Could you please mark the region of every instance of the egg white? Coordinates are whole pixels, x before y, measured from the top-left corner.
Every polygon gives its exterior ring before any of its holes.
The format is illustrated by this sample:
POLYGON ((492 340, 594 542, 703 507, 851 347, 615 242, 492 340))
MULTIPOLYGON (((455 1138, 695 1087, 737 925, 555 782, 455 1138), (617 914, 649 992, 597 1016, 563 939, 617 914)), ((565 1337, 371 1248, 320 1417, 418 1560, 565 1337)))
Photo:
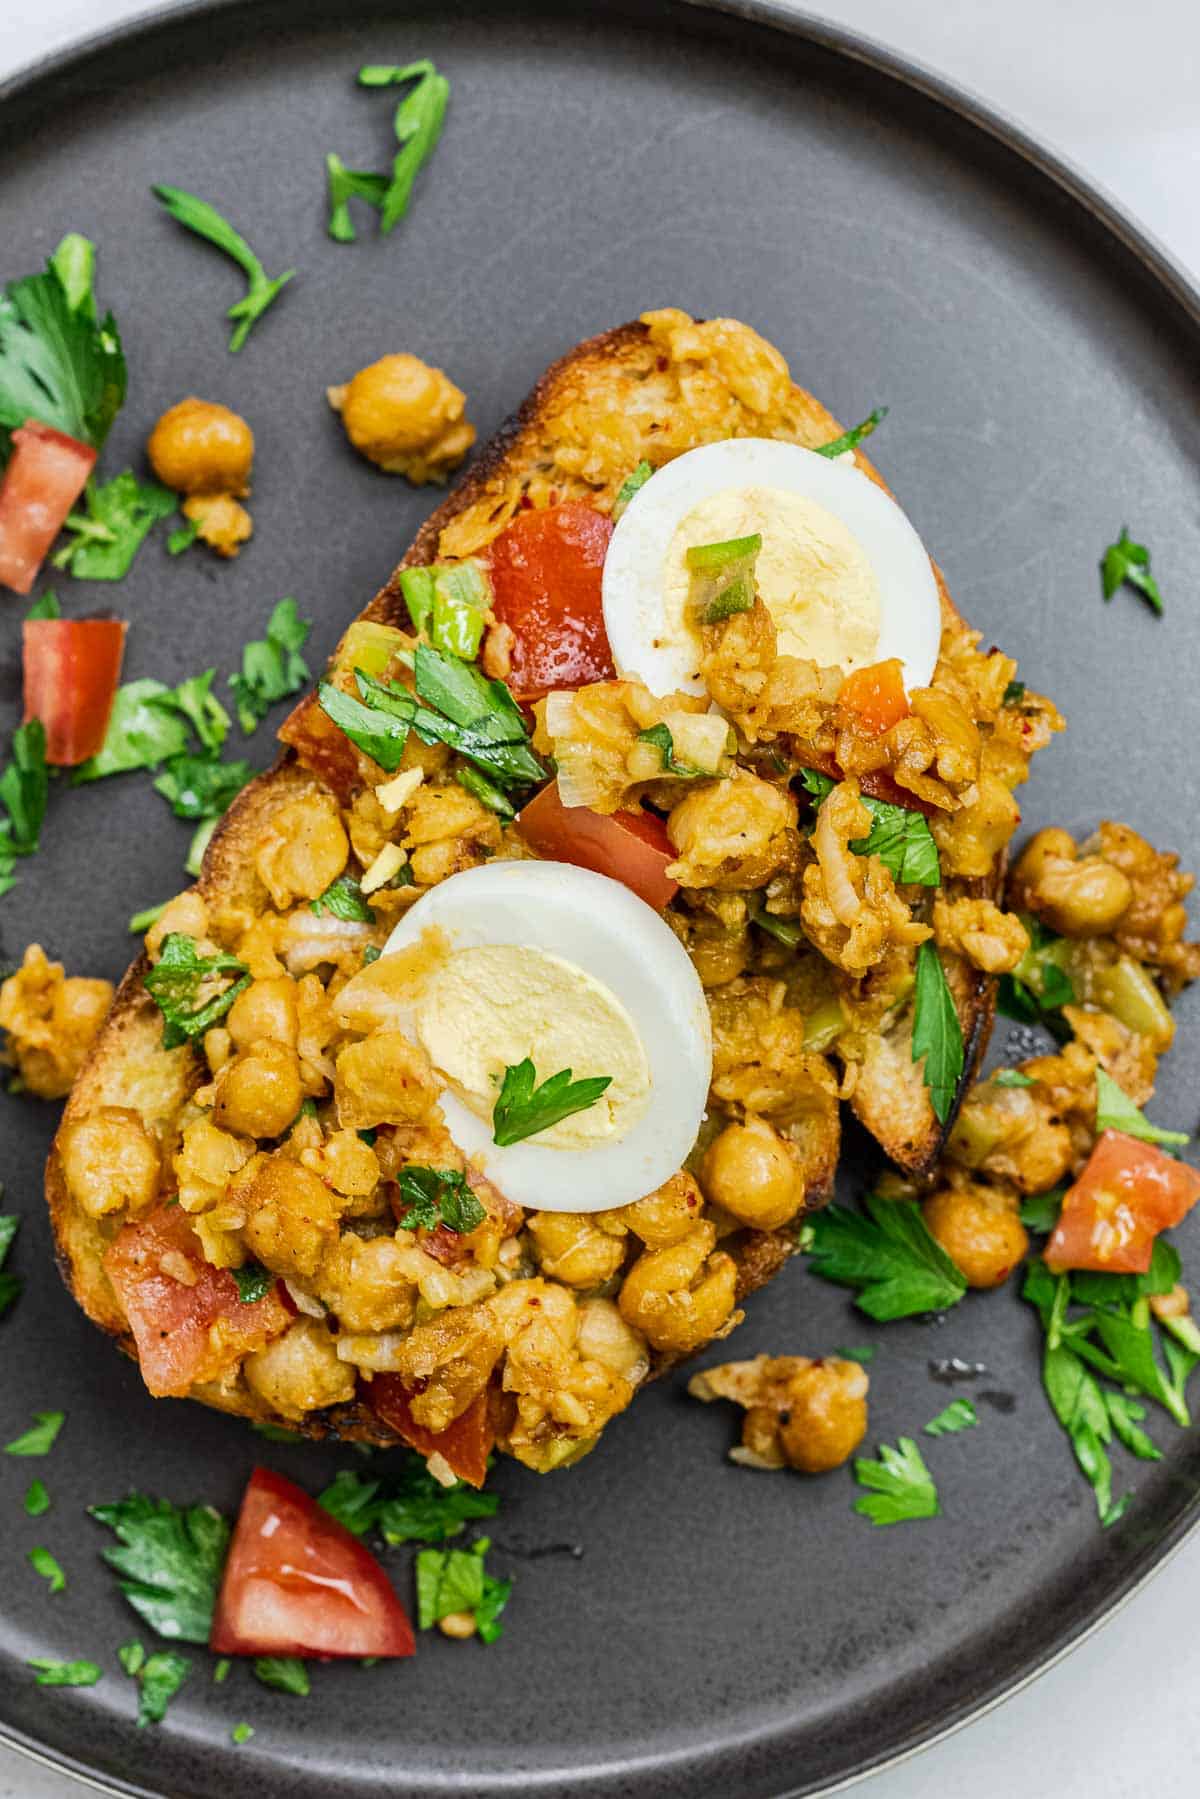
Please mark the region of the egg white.
MULTIPOLYGON (((449 1132, 459 1149, 513 1201, 529 1209, 586 1212, 621 1206, 648 1195, 679 1169, 695 1142, 706 1106, 712 1062, 710 1017, 702 986, 687 952, 660 916, 618 881, 571 865, 546 861, 496 861, 454 876, 434 887, 409 909, 390 936, 384 954, 411 947, 429 927, 437 927, 454 949, 499 944, 533 947, 574 963, 610 989, 635 1021, 650 1070, 650 1103, 622 1139, 581 1150, 549 1148, 532 1138, 506 1148, 493 1144, 491 1127, 446 1087, 440 1101, 449 1132)), ((413 1021, 401 1009, 399 1025, 415 1036, 413 1021)), ((538 1067, 539 1082, 559 1071, 538 1067)))
POLYGON ((880 598, 880 636, 873 660, 900 659, 907 689, 928 684, 940 647, 941 618, 937 583, 923 543, 899 506, 853 464, 775 439, 723 440, 688 452, 659 469, 635 495, 614 530, 603 567, 602 597, 606 630, 618 672, 640 679, 655 694, 705 691, 695 672, 695 638, 683 639, 668 618, 664 600, 664 569, 675 532, 695 507, 718 493, 755 488, 781 488, 812 501, 842 521, 874 570, 880 598))

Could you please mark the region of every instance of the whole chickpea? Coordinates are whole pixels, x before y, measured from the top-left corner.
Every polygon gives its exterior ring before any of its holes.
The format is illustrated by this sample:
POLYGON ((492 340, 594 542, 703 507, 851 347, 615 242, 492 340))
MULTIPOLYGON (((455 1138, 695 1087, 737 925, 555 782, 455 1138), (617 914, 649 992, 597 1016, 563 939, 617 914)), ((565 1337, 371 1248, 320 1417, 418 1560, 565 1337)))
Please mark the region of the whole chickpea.
POLYGON ((442 372, 409 353, 388 355, 359 371, 348 384, 327 389, 329 403, 340 414, 353 447, 386 471, 406 475, 415 483, 441 478, 464 457, 476 437, 474 429, 465 418, 466 395, 442 372))
POLYGON ((711 1340, 730 1317, 736 1301, 737 1267, 730 1255, 715 1250, 716 1229, 709 1221, 700 1221, 685 1238, 662 1249, 644 1251, 626 1276, 618 1298, 619 1311, 626 1322, 641 1331, 655 1349, 665 1353, 687 1354, 711 1340))
POLYGON ((751 1116, 744 1124, 730 1123, 711 1144, 701 1166, 701 1182, 708 1197, 742 1223, 759 1230, 774 1230, 792 1218, 804 1203, 804 1183, 785 1143, 768 1123, 751 1116))
POLYGON ((602 1287, 619 1269, 625 1255, 625 1238, 605 1233, 590 1215, 561 1212, 533 1212, 525 1221, 533 1241, 536 1256, 543 1274, 573 1287, 592 1289, 602 1287))
POLYGON ((1013 874, 1014 900, 1043 918, 1050 928, 1069 938, 1102 935, 1112 930, 1133 901, 1133 887, 1123 871, 1100 855, 1079 856, 1074 840, 1064 830, 1051 828, 1036 833, 1020 857, 1013 874))
POLYGON ((236 1049, 243 1050, 267 1039, 295 1048, 298 1033, 297 986, 289 975, 256 980, 237 997, 228 1015, 225 1025, 236 1049))
POLYGON ((868 1375, 859 1364, 835 1358, 816 1359, 790 1377, 784 1393, 785 1409, 778 1414, 779 1442, 789 1466, 806 1473, 823 1473, 844 1464, 866 1435, 868 1375))
POLYGON ((189 396, 161 415, 148 439, 147 452, 156 477, 166 486, 179 493, 244 496, 248 493, 254 453, 254 434, 245 420, 226 406, 189 396))
POLYGON ((973 1288, 987 1289, 1002 1285, 1028 1251, 1028 1235, 1019 1217, 974 1187, 948 1187, 936 1192, 922 1204, 922 1213, 927 1227, 973 1288))
POLYGON ((265 1038, 236 1056, 221 1073, 213 1113, 215 1122, 223 1129, 254 1138, 273 1138, 281 1135, 295 1119, 304 1096, 296 1051, 283 1044, 265 1038))

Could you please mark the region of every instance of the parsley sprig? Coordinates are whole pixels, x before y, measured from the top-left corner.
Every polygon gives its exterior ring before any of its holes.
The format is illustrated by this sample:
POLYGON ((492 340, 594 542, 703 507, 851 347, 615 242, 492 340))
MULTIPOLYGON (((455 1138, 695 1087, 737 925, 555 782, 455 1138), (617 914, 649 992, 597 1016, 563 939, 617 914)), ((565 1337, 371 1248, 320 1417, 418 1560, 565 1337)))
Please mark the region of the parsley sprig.
POLYGON ((301 654, 311 630, 311 622, 300 619, 296 600, 289 596, 278 602, 271 614, 264 638, 247 643, 243 650, 241 670, 229 679, 241 728, 246 735, 251 735, 273 704, 300 691, 310 679, 310 671, 301 654))
POLYGON ((53 565, 80 579, 114 581, 125 577, 140 547, 155 523, 175 512, 178 496, 154 482, 141 482, 130 469, 101 485, 90 481, 84 495, 84 510, 70 513, 65 524, 66 540, 52 557, 53 565))
POLYGON ((241 349, 252 327, 296 273, 291 269, 278 278, 269 278, 260 260, 245 240, 212 205, 185 190, 158 183, 150 190, 176 221, 220 249, 242 269, 247 278, 248 290, 245 296, 227 309, 226 316, 236 322, 228 347, 234 353, 241 349))
POLYGON ((917 952, 912 1044, 912 1058, 914 1062, 924 1059, 923 1076, 934 1112, 943 1125, 950 1116, 964 1066, 965 1054, 960 1020, 939 953, 930 941, 919 944, 917 952))
POLYGON ((879 1460, 856 1458, 853 1464, 854 1477, 859 1484, 869 1489, 869 1493, 856 1502, 854 1509, 878 1527, 939 1516, 940 1505, 937 1488, 913 1438, 900 1437, 896 1447, 881 1444, 879 1460))
POLYGON ((360 199, 380 212, 380 231, 388 234, 407 213, 416 177, 435 149, 441 133, 450 90, 448 81, 428 58, 400 66, 370 65, 360 68, 357 79, 360 86, 373 89, 407 85, 409 91, 399 100, 392 123, 398 148, 389 175, 347 168, 339 156, 331 152, 326 157, 329 198, 328 234, 337 242, 348 243, 356 240, 349 200, 360 199))
POLYGON ((183 933, 170 933, 164 938, 159 961, 145 976, 145 986, 164 1014, 163 1048, 172 1049, 202 1036, 226 1014, 239 994, 249 985, 251 977, 244 964, 231 955, 220 953, 207 957, 199 955, 195 939, 183 933), (236 977, 202 1001, 202 990, 225 975, 236 977))
POLYGON ((399 1222, 403 1229, 414 1230, 418 1228, 435 1229, 440 1223, 459 1234, 471 1232, 486 1220, 487 1213, 460 1170, 440 1169, 411 1164, 401 1170, 398 1179, 399 1196, 406 1209, 399 1222))
POLYGON ((966 1279, 927 1229, 916 1203, 869 1196, 863 1201, 867 1216, 833 1205, 815 1213, 807 1222, 806 1242, 813 1272, 827 1280, 856 1290, 858 1308, 879 1322, 944 1310, 958 1302, 966 1292, 966 1279))
POLYGON ((9 434, 32 418, 100 449, 126 394, 126 367, 119 334, 111 312, 98 321, 92 289, 93 246, 73 233, 61 243, 43 272, 10 282, 0 295, 0 461, 7 455, 9 434))
POLYGON ((506 1147, 544 1131, 566 1118, 584 1110, 596 1103, 611 1084, 612 1076, 597 1076, 574 1080, 572 1069, 562 1069, 538 1085, 534 1063, 526 1057, 520 1064, 507 1066, 493 1112, 493 1140, 497 1145, 506 1147))
POLYGON ((1163 611, 1162 597, 1156 581, 1150 570, 1150 552, 1146 546, 1131 540, 1127 527, 1122 526, 1118 539, 1105 549, 1101 564, 1103 598, 1107 602, 1113 597, 1122 585, 1127 583, 1140 592, 1155 613, 1161 615, 1163 611))
POLYGON ((174 1641, 208 1644, 212 1615, 230 1535, 228 1520, 208 1506, 180 1507, 133 1492, 123 1500, 90 1508, 92 1517, 115 1532, 119 1543, 102 1551, 103 1559, 117 1573, 121 1592, 140 1617, 161 1636, 174 1641))

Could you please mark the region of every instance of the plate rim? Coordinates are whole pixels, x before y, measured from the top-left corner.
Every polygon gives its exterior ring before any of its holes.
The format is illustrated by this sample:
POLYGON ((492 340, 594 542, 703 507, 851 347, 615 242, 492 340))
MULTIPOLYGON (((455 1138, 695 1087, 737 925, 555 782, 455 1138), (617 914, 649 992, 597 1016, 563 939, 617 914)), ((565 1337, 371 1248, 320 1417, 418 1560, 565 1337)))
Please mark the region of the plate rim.
MULTIPOLYGON (((1070 158, 971 88, 875 38, 783 0, 652 0, 661 15, 676 9, 738 21, 809 43, 867 69, 930 102, 986 138, 1051 185, 1119 245, 1177 310, 1185 326, 1200 333, 1200 280, 1128 208, 1070 158)), ((828 1785, 780 1787, 777 1799, 830 1799, 868 1777, 899 1766, 954 1735, 1025 1690, 1096 1635, 1150 1585, 1200 1531, 1200 1491, 1183 1508, 1155 1549, 1154 1562, 1122 1579, 1089 1620, 1041 1658, 980 1700, 965 1700, 958 1711, 925 1727, 913 1727, 905 1741, 828 1785)), ((64 42, 0 80, 0 118, 43 84, 69 78, 92 60, 158 31, 239 12, 250 15, 270 5, 272 0, 171 0, 170 4, 147 7, 114 24, 64 42)), ((68 1775, 85 1788, 118 1799, 166 1799, 161 1790, 105 1773, 0 1720, 0 1745, 45 1768, 68 1775)), ((636 20, 629 0, 567 0, 554 11, 625 22, 636 20)), ((503 0, 503 9, 519 9, 524 0, 503 0)), ((636 0, 640 23, 647 0, 636 0)))

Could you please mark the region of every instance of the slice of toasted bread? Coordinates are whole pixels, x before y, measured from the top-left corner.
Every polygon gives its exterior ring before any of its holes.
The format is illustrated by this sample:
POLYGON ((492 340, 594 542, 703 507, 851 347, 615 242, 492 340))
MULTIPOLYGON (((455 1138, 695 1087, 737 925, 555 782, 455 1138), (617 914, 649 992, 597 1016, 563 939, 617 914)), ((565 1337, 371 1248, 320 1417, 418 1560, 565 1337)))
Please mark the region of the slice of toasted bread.
MULTIPOLYGON (((647 326, 631 322, 582 344, 548 369, 520 410, 485 447, 466 477, 425 522, 403 561, 361 616, 381 623, 409 625, 398 574, 448 554, 468 554, 512 514, 523 492, 545 490, 548 449, 565 431, 578 440, 582 406, 595 417, 636 416, 656 431, 671 403, 655 388, 663 360, 649 351, 647 326)), ((130 968, 66 1107, 64 1125, 104 1104, 134 1107, 154 1132, 169 1139, 180 1109, 203 1075, 199 1059, 188 1049, 162 1050, 162 1015, 142 984, 148 964, 144 955, 130 968)), ((321 785, 318 777, 286 746, 276 763, 240 793, 211 840, 197 888, 212 908, 262 908, 266 899, 250 853, 272 815, 300 793, 321 785)), ((905 1168, 924 1169, 935 1157, 943 1135, 911 1055, 911 1027, 902 1019, 860 1072, 854 1107, 889 1155, 905 1168)), ((131 1355, 135 1353, 128 1325, 103 1267, 103 1257, 119 1223, 88 1216, 68 1191, 57 1140, 47 1164, 46 1191, 63 1276, 81 1307, 131 1355)), ((740 1232, 723 1242, 737 1260, 739 1303, 774 1277, 796 1246, 792 1229, 740 1232)), ((972 1060, 991 1026, 991 985, 949 956, 951 981, 972 1060)), ((815 448, 837 437, 843 428, 816 399, 794 386, 789 389, 788 424, 773 433, 815 448)), ((302 1427, 309 1435, 337 1434, 385 1443, 397 1441, 365 1405, 356 1404, 309 1415, 302 1427)), ((218 1408, 269 1422, 271 1413, 243 1382, 194 1388, 192 1396, 218 1408)), ((608 505, 631 458, 597 478, 590 467, 574 481, 554 472, 555 492, 608 505)), ((810 1204, 830 1194, 840 1145, 832 1127, 810 1186, 810 1204)), ((962 625, 938 576, 946 626, 962 625)), ((732 434, 719 427, 695 429, 692 442, 732 434)), ((657 1356, 654 1372, 662 1372, 675 1357, 657 1356)), ((880 478, 860 454, 860 466, 882 486, 880 478)))

